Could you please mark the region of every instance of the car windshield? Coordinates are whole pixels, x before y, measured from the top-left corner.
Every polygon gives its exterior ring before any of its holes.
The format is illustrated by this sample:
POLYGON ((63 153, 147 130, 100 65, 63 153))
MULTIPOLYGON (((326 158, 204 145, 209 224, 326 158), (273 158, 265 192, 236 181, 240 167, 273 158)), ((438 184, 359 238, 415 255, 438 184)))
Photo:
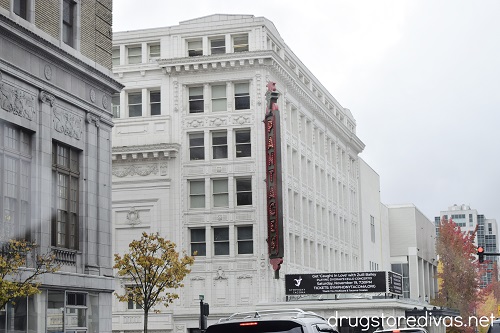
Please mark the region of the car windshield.
POLYGON ((493 322, 489 327, 487 333, 500 333, 500 322, 493 322))
POLYGON ((218 324, 207 327, 206 333, 303 333, 301 325, 298 323, 291 321, 248 321, 243 322, 231 323, 218 324))

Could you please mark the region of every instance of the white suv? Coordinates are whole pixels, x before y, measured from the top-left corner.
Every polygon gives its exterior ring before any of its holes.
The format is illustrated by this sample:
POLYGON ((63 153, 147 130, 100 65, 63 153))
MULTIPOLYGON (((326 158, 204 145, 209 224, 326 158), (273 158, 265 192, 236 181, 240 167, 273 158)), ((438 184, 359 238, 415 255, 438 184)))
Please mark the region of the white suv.
POLYGON ((298 309, 292 309, 290 310, 268 310, 240 313, 236 313, 227 318, 222 318, 219 322, 208 327, 205 333, 300 333, 338 333, 333 327, 329 325, 326 319, 312 312, 308 312, 298 309))

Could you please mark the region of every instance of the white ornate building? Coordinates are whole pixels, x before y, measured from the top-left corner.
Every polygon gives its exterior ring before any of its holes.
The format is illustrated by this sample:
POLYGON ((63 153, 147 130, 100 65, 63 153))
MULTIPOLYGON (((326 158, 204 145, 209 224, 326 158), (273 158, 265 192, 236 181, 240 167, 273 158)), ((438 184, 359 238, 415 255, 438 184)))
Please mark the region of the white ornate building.
MULTIPOLYGON (((114 33, 113 56, 115 78, 126 87, 114 98, 115 126, 113 130, 113 190, 114 252, 125 253, 131 240, 139 237, 141 232, 157 232, 178 244, 178 249, 197 253, 191 275, 187 276, 178 301, 160 314, 150 314, 150 330, 188 332, 198 328, 199 294, 210 304, 211 319, 240 310, 250 310, 259 304, 285 301, 284 274, 366 270, 361 258, 360 229, 359 166, 358 155, 365 146, 356 135, 356 123, 350 111, 341 106, 285 44, 272 22, 264 18, 247 15, 213 15, 182 22, 178 26, 114 33), (281 115, 281 132, 285 253, 279 279, 275 279, 268 259, 264 124, 266 83, 274 81, 280 94, 278 102, 281 115)), ((132 303, 114 301, 113 332, 127 332, 142 329, 142 312, 132 303)), ((367 216, 379 214, 380 205, 369 204, 376 212, 366 211, 367 216)), ((380 270, 389 267, 389 261, 381 263, 380 270)))

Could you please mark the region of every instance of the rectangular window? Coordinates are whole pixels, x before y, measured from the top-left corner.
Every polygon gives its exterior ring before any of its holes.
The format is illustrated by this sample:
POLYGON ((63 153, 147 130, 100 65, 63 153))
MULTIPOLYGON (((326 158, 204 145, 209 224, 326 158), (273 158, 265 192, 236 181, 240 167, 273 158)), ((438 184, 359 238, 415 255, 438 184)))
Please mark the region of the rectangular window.
POLYGON ((214 233, 214 255, 229 255, 229 228, 227 227, 218 227, 213 229, 214 233))
POLYGON ((374 242, 375 242, 375 220, 373 216, 370 216, 370 223, 371 237, 371 241, 374 242))
POLYGON ((75 7, 76 3, 71 0, 63 0, 63 13, 62 17, 63 21, 63 42, 70 46, 74 46, 74 27, 75 11, 75 7))
POLYGON ((191 57, 195 56, 199 56, 203 55, 203 51, 202 42, 201 40, 197 40, 195 41, 189 41, 188 44, 188 56, 191 57))
POLYGON ((212 39, 210 40, 211 54, 221 54, 226 53, 225 46, 225 38, 223 37, 219 37, 221 38, 212 39))
POLYGON ((242 35, 240 36, 234 36, 233 39, 233 48, 234 52, 242 52, 249 51, 248 36, 249 35, 242 35))
POLYGON ((240 83, 234 85, 235 91, 234 95, 235 101, 235 109, 238 110, 242 110, 249 109, 250 107, 249 83, 240 83))
POLYGON ((220 159, 227 158, 228 153, 227 140, 227 132, 225 131, 223 132, 212 132, 212 143, 213 155, 213 159, 220 159))
POLYGON ((190 207, 191 208, 205 208, 205 181, 203 180, 192 180, 188 182, 190 183, 189 184, 190 207))
POLYGON ((120 48, 113 48, 112 51, 112 65, 115 66, 120 65, 120 48))
POLYGON ((203 87, 190 87, 189 90, 189 113, 203 113, 204 111, 203 87))
POLYGON ((239 130, 235 131, 235 146, 236 156, 237 158, 242 157, 250 157, 251 155, 251 148, 250 131, 251 130, 248 129, 244 130, 239 130))
POLYGON ((149 44, 148 46, 149 58, 150 60, 154 60, 160 58, 160 44, 158 43, 154 43, 156 44, 149 44))
POLYGON ((131 46, 127 47, 127 56, 128 64, 137 64, 142 62, 142 51, 141 46, 131 46))
POLYGON ((14 0, 13 6, 14 12, 15 14, 24 19, 27 20, 27 1, 29 0, 14 0))
POLYGON ((236 196, 237 206, 248 205, 252 205, 252 189, 251 178, 240 178, 236 179, 236 196))
POLYGON ((226 85, 215 85, 211 87, 212 89, 212 112, 225 111, 227 111, 227 106, 226 89, 226 85))
POLYGON ((205 229, 190 229, 191 243, 191 255, 202 256, 206 256, 206 242, 205 229))
POLYGON ((75 149, 56 142, 53 143, 53 166, 55 201, 52 230, 52 244, 54 246, 72 249, 78 249, 78 207, 79 179, 80 175, 78 158, 79 153, 75 149))
POLYGON ((193 133, 189 135, 190 159, 191 160, 204 160, 204 134, 202 133, 193 133))
POLYGON ((118 94, 112 96, 112 107, 113 117, 116 118, 120 118, 120 95, 118 94))
POLYGON ((87 322, 87 294, 80 293, 66 292, 66 305, 64 317, 65 321, 65 326, 66 332, 86 332, 87 322))
POLYGON ((237 248, 238 254, 252 254, 253 252, 253 239, 252 226, 240 226, 242 227, 237 227, 237 248))
POLYGON ((160 115, 161 113, 161 96, 160 91, 150 91, 150 109, 151 115, 160 115))
POLYGON ((213 202, 213 206, 216 207, 228 207, 228 180, 226 179, 216 179, 212 180, 213 202))
POLYGON ((128 95, 128 99, 129 117, 138 117, 142 116, 142 94, 143 93, 140 92, 136 93, 129 93, 128 95))
POLYGON ((22 238, 29 238, 27 232, 29 224, 30 213, 30 183, 31 177, 30 173, 31 167, 31 135, 22 129, 0 120, 0 215, 0 242, 4 242, 11 239, 22 238))

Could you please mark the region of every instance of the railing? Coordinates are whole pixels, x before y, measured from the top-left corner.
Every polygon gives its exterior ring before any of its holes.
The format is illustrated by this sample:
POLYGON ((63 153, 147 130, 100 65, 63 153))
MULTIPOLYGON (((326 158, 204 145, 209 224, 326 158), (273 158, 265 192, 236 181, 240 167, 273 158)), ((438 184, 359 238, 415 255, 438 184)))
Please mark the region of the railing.
POLYGON ((77 251, 68 249, 60 248, 52 248, 52 252, 54 253, 55 257, 55 261, 57 264, 64 265, 75 266, 76 264, 76 257, 77 251))

